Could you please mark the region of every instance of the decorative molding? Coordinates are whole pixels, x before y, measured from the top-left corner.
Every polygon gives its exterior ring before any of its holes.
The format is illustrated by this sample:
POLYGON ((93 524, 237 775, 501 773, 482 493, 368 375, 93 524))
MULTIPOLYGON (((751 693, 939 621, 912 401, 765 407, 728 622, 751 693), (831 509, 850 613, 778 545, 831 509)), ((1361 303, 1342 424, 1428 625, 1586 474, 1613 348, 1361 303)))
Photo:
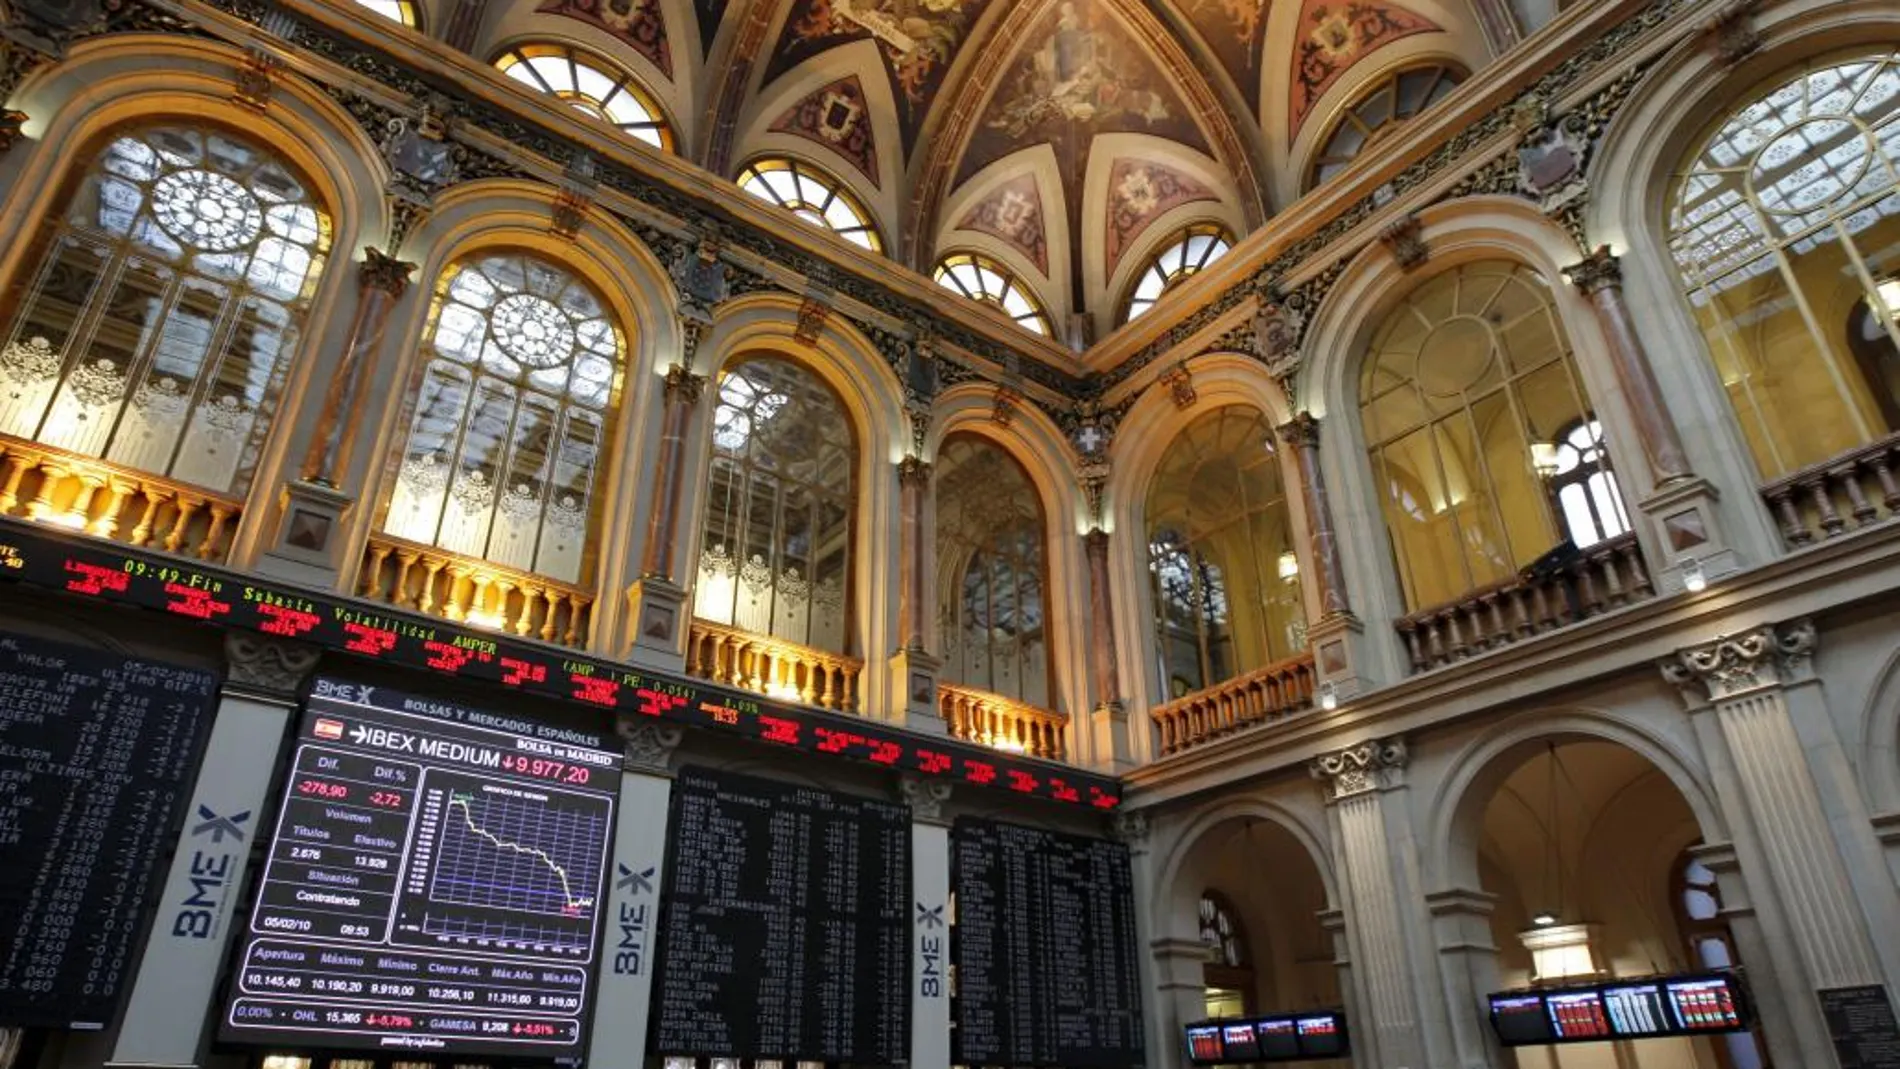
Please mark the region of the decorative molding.
POLYGON ((1425 263, 1430 255, 1430 249, 1423 237, 1421 220, 1414 214, 1409 214, 1384 228, 1380 234, 1380 241, 1389 250, 1400 267, 1408 272, 1425 263))
POLYGON ((1760 0, 1731 0, 1716 11, 1702 26, 1701 31, 1706 44, 1724 67, 1731 67, 1756 52, 1760 48, 1761 38, 1752 18, 1760 5, 1760 0))
POLYGON ((1198 401, 1198 393, 1193 383, 1187 362, 1184 361, 1164 373, 1156 382, 1169 390, 1171 399, 1177 410, 1185 411, 1193 407, 1198 401))
POLYGON ((1761 689, 1793 683, 1812 677, 1811 659, 1819 638, 1812 620, 1804 618, 1787 624, 1765 624, 1736 636, 1721 636, 1705 644, 1683 649, 1658 663, 1664 679, 1679 688, 1685 701, 1693 707, 1728 700, 1761 689))
POLYGON ((1250 325, 1248 345, 1255 358, 1266 365, 1270 374, 1276 379, 1285 380, 1296 374, 1301 361, 1299 340, 1305 326, 1305 316, 1302 311, 1288 306, 1275 287, 1267 286, 1263 288, 1250 325))
POLYGON ((814 343, 821 334, 832 310, 829 302, 818 296, 808 294, 802 301, 798 312, 794 335, 796 340, 809 344, 814 343))
POLYGON ((1309 765, 1310 774, 1327 785, 1330 800, 1339 800, 1361 794, 1396 786, 1409 759, 1408 748, 1401 737, 1368 741, 1349 748, 1316 757, 1309 765))
POLYGON ((226 667, 225 685, 280 701, 294 701, 304 681, 319 659, 321 652, 318 647, 271 639, 245 632, 229 631, 225 634, 224 648, 226 667))
POLYGON ((616 730, 624 742, 623 770, 658 775, 671 775, 670 763, 672 754, 682 741, 684 733, 681 727, 623 715, 616 719, 616 730))
POLYGON ((923 823, 934 824, 946 823, 944 812, 945 805, 952 793, 952 785, 942 781, 928 780, 912 775, 902 775, 899 780, 899 795, 901 802, 910 808, 913 820, 923 823))
POLYGON ((1019 390, 1007 384, 998 384, 995 390, 991 415, 992 422, 1008 428, 1013 422, 1023 398, 1019 390))

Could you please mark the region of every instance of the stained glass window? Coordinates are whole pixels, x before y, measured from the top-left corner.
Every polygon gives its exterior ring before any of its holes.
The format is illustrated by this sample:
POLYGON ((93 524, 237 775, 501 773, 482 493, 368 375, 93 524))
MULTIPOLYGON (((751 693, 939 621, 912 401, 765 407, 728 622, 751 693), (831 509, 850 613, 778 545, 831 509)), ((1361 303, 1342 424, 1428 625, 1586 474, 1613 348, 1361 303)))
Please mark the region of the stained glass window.
POLYGON ((274 155, 241 136, 209 128, 163 125, 130 130, 111 138, 86 168, 64 212, 50 222, 40 240, 39 263, 12 294, 5 348, 0 350, 0 432, 238 496, 248 488, 332 241, 331 218, 303 179, 274 155))
POLYGON ((980 436, 951 436, 938 451, 935 501, 938 605, 944 680, 1042 707, 1050 706, 1049 653, 1043 594, 1045 530, 1039 495, 1018 462, 1001 448, 980 436))
POLYGON ((787 210, 805 221, 837 233, 849 241, 875 252, 882 251, 882 240, 871 221, 870 215, 841 180, 808 163, 790 158, 766 158, 752 161, 739 173, 738 184, 743 191, 787 210))
POLYGON ((847 653, 847 622, 856 448, 848 412, 827 385, 800 365, 772 357, 752 357, 728 366, 719 376, 712 431, 713 453, 695 595, 695 615, 710 621, 833 652, 847 653))
POLYGON ((607 60, 559 43, 533 43, 514 46, 496 58, 496 66, 507 76, 538 91, 552 95, 585 114, 615 126, 636 139, 669 151, 672 147, 672 133, 656 103, 632 75, 619 70, 607 60))
POLYGON ((1148 310, 1167 290, 1196 273, 1230 250, 1233 241, 1224 229, 1214 224, 1197 224, 1187 228, 1165 246, 1140 272, 1130 292, 1123 318, 1124 322, 1134 319, 1148 310))
POLYGON ((1020 326, 1039 335, 1048 336, 1052 330, 1047 315, 1031 291, 1019 281, 1006 266, 982 254, 964 252, 949 254, 939 264, 934 275, 938 283, 967 298, 999 308, 1020 326))
POLYGON ((1396 127, 1446 96, 1463 80, 1463 72, 1447 66, 1432 65, 1399 71, 1379 81, 1342 114, 1327 135, 1309 172, 1306 188, 1311 189, 1341 172, 1367 148, 1391 133, 1396 127))
POLYGON ((389 535, 566 582, 581 582, 587 567, 587 528, 600 488, 598 465, 623 372, 624 341, 602 301, 587 284, 559 266, 531 255, 510 252, 484 255, 452 265, 440 278, 410 425, 383 528, 389 535))

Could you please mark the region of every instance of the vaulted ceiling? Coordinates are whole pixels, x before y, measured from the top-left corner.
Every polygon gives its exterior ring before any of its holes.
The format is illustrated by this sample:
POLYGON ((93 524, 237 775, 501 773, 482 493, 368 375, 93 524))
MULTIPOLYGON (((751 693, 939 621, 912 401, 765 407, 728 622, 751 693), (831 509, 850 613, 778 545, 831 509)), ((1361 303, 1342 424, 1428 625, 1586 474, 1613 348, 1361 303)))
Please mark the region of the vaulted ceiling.
MULTIPOLYGON (((1213 224, 1239 238, 1302 194, 1316 155, 1347 110, 1399 70, 1431 65, 1470 72, 1554 15, 1556 0, 491 0, 473 49, 485 59, 521 42, 559 40, 606 58, 645 85, 675 131, 676 151, 727 178, 761 156, 792 156, 824 169, 846 184, 873 218, 887 254, 925 273, 947 252, 979 252, 1014 272, 1044 305, 1058 333, 1080 343, 1117 325, 1129 290, 1148 262, 1189 224, 1213 224)), ((428 0, 421 7, 425 31, 444 25, 460 0, 428 0)))

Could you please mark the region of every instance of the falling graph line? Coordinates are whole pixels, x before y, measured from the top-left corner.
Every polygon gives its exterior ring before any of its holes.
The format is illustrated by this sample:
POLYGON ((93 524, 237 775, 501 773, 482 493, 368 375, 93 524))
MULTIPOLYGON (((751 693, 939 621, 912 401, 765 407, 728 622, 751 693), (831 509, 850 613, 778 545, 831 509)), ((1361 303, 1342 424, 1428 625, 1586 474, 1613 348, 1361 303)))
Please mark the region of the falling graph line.
POLYGON ((567 871, 543 850, 499 838, 475 823, 470 805, 471 796, 451 791, 448 805, 451 809, 460 806, 464 823, 470 832, 493 843, 497 849, 511 850, 524 855, 533 856, 554 873, 561 882, 565 911, 576 912, 592 904, 592 898, 574 898, 567 871))

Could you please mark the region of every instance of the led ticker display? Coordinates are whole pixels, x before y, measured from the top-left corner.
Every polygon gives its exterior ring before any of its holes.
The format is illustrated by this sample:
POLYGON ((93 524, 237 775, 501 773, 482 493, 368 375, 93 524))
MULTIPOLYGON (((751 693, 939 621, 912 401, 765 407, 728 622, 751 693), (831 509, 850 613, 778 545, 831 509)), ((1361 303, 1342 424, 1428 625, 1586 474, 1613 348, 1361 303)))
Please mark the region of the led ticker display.
POLYGON ((1207 1066, 1342 1058, 1351 1054, 1343 1011, 1331 1010, 1244 1019, 1200 1022, 1186 1027, 1189 1064, 1207 1066))
POLYGON ((1736 980, 1729 974, 1709 974, 1494 994, 1489 997, 1491 1021, 1502 1045, 1506 1047, 1620 1039, 1636 1039, 1744 1031, 1749 1027, 1748 1014, 1736 980))
POLYGON ((233 984, 221 1035, 226 1041, 562 1058, 581 1055, 601 897, 619 782, 620 755, 592 734, 402 695, 382 688, 318 679, 301 725, 274 836, 233 984))
POLYGON ((1113 779, 944 739, 926 739, 850 716, 790 707, 695 680, 665 676, 519 639, 249 577, 0 518, 0 579, 19 580, 81 598, 157 610, 188 620, 296 639, 371 660, 466 678, 605 711, 657 718, 812 753, 819 753, 1062 804, 1112 810, 1120 804, 1120 787, 1113 779))

